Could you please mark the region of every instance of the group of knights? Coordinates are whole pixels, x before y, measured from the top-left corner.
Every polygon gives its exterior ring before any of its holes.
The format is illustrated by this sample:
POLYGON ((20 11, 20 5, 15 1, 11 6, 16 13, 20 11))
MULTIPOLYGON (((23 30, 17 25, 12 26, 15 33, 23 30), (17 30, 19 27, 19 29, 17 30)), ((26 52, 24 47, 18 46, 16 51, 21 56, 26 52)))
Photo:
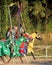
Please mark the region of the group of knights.
MULTIPOLYGON (((24 31, 23 27, 22 27, 22 25, 20 24, 20 29, 17 26, 15 26, 11 28, 8 28, 7 33, 6 33, 6 39, 10 39, 10 43, 12 43, 13 44, 14 43, 15 44, 16 42, 15 42, 17 40, 17 43, 20 49, 19 49, 19 51, 21 55, 24 56, 24 54, 27 54, 27 52, 28 50, 27 50, 28 43, 32 40, 32 37, 30 37, 30 35, 24 31), (20 41, 23 41, 21 43, 19 43, 20 41), (18 41, 19 40, 19 42, 18 41), (21 44, 19 45, 19 44, 21 44), (20 40, 19 39, 20 39, 20 40)), ((12 48, 12 47, 11 48, 12 48)))

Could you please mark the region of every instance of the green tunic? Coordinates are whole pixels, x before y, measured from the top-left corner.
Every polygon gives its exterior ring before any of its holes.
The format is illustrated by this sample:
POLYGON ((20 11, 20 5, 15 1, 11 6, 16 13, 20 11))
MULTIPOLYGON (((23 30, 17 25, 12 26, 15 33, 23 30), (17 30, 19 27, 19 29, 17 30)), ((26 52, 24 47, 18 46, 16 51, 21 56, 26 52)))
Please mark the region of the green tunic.
POLYGON ((0 56, 7 55, 11 56, 10 55, 10 49, 9 48, 5 46, 5 42, 4 41, 0 41, 0 56))
POLYGON ((23 42, 27 42, 27 39, 26 38, 22 36, 23 37, 18 38, 15 42, 18 46, 19 48, 22 43, 23 42))
POLYGON ((11 45, 10 41, 12 40, 9 39, 5 41, 7 42, 1 41, 0 42, 0 56, 8 55, 9 56, 13 57, 18 56, 16 57, 21 56, 21 55, 19 51, 20 49, 20 44, 21 46, 22 42, 27 42, 27 39, 26 38, 22 36, 23 37, 21 37, 14 41, 14 46, 13 43, 11 45), (11 50, 9 49, 13 48, 13 53, 11 53, 11 50))

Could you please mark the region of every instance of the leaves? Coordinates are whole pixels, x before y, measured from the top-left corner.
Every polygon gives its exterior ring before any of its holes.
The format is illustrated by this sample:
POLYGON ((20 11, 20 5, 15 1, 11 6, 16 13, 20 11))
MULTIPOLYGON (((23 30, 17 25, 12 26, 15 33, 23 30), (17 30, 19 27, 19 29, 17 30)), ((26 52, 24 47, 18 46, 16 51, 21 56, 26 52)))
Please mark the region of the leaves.
POLYGON ((47 2, 47 0, 42 0, 42 3, 46 4, 47 2))
MULTIPOLYGON (((20 21, 22 24, 24 24, 24 25, 27 31, 30 32, 34 31, 35 29, 37 29, 38 31, 41 31, 41 25, 42 25, 42 27, 43 27, 42 23, 45 22, 46 16, 48 16, 49 12, 46 10, 46 7, 47 7, 47 9, 49 9, 47 6, 50 6, 48 5, 47 0, 20 0, 23 3, 23 9, 21 13, 22 14, 22 17, 21 18, 20 21), (45 13, 48 12, 48 14, 45 13), (31 4, 29 5, 29 4, 31 4), (36 27, 38 27, 36 28, 36 27), (45 6, 44 6, 45 5, 45 6)), ((0 18, 1 22, 0 22, 1 23, 0 25, 2 30, 1 31, 2 31, 3 35, 5 35, 7 29, 11 25, 9 20, 8 9, 7 8, 8 5, 10 5, 11 3, 13 3, 13 2, 16 3, 18 0, 9 0, 7 1, 7 0, 2 0, 1 6, 3 7, 0 9, 1 11, 0 12, 1 12, 1 18, 0 18)), ((12 17, 11 18, 12 18, 12 24, 14 27, 15 25, 18 26, 18 19, 17 16, 19 16, 17 15, 18 7, 17 6, 18 4, 11 7, 10 10, 11 11, 11 15, 12 17), (14 14, 12 15, 12 14, 14 14)), ((50 19, 49 18, 47 18, 47 21, 48 21, 48 19, 49 19, 50 22, 50 19)), ((51 28, 49 28, 50 30, 51 28)), ((51 14, 49 15, 50 16, 51 14)), ((49 26, 50 27, 50 25, 49 26)), ((47 29, 48 30, 48 28, 47 29)), ((51 10, 51 9, 50 9, 51 10)), ((47 24, 46 24, 47 25, 47 24)), ((48 27, 48 26, 47 26, 48 27)))
POLYGON ((45 8, 43 7, 41 2, 39 1, 40 2, 35 2, 34 5, 34 12, 33 13, 36 17, 39 13, 41 16, 42 17, 46 16, 45 15, 44 11, 45 13, 45 8))

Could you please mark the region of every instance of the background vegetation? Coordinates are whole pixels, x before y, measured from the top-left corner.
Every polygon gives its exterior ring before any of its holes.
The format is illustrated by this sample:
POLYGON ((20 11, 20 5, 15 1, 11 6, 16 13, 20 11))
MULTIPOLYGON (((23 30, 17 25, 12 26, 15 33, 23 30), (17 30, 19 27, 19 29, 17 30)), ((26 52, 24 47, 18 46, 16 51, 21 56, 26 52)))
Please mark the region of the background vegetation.
MULTIPOLYGON (((35 31, 41 32, 44 33, 51 33, 52 31, 52 0, 19 0, 22 2, 23 6, 21 13, 21 16, 20 21, 23 25, 26 31, 30 33, 31 33, 35 31)), ((2 33, 2 37, 5 37, 6 32, 9 26, 10 28, 11 25, 9 17, 8 5, 12 4, 10 3, 15 3, 16 2, 17 4, 18 0, 0 0, 0 34, 1 32, 0 36, 0 38, 2 33)), ((15 5, 11 7, 10 8, 11 13, 9 14, 11 14, 12 22, 12 26, 16 26, 14 25, 18 26, 18 19, 17 15, 18 17, 17 13, 18 9, 18 4, 15 5)))

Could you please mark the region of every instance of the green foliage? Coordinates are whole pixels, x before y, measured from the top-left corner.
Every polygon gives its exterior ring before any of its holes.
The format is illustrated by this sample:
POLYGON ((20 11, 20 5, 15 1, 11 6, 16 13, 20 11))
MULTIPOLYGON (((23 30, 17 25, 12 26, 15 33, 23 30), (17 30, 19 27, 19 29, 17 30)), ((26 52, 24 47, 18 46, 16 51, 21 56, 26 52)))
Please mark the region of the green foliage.
MULTIPOLYGON (((33 0, 31 1, 33 2, 28 2, 31 0, 21 0, 23 3, 23 7, 24 7, 22 12, 21 13, 22 15, 20 20, 22 24, 24 24, 25 27, 27 32, 31 33, 32 32, 36 30, 37 29, 38 32, 41 32, 41 28, 43 27, 42 22, 42 18, 45 18, 45 19, 43 19, 45 23, 46 19, 46 12, 46 10, 47 12, 46 7, 43 6, 42 3, 45 4, 47 5, 45 6, 49 5, 47 4, 47 0, 40 0, 42 1, 38 0, 33 1, 33 0), (33 23, 37 23, 36 27, 38 28, 35 29, 35 24, 33 23), (30 14, 30 18, 29 16, 29 12, 31 12, 30 14), (28 4, 30 3, 31 5, 28 4), (37 19, 36 21, 34 20, 37 19), (34 17, 33 18, 33 16, 34 16, 34 17), (41 27, 41 25, 42 25, 42 26, 41 27)), ((0 25, 1 28, 0 28, 3 36, 5 36, 6 31, 9 26, 10 28, 11 23, 10 25, 9 17, 8 13, 9 15, 7 5, 8 5, 13 2, 13 0, 7 0, 9 1, 5 0, 2 0, 2 6, 1 4, 2 8, 0 10, 1 10, 0 13, 1 11, 0 25)), ((47 20, 49 23, 47 24, 48 23, 44 24, 47 25, 46 30, 47 31, 52 31, 52 24, 51 26, 52 23, 49 21, 52 21, 52 17, 51 20, 49 17, 47 20)), ((12 24, 13 26, 16 25, 18 26, 18 23, 17 16, 13 15, 15 16, 12 16, 12 24)), ((12 6, 11 9, 11 11, 13 14, 12 10, 12 6)), ((18 7, 16 6, 15 6, 16 8, 18 7)), ((15 13, 15 12, 13 9, 14 13, 15 13)), ((16 1, 14 1, 14 2, 15 2, 16 1)), ((48 8, 49 7, 47 7, 47 8, 48 8)), ((51 10, 51 9, 50 8, 50 10, 51 10)), ((50 17, 51 17, 51 16, 50 15, 50 17)))
POLYGON ((42 0, 42 3, 46 4, 47 2, 47 0, 42 0))
POLYGON ((1 26, 1 31, 3 35, 4 36, 5 36, 8 26, 8 9, 7 4, 7 0, 3 0, 2 2, 2 6, 1 19, 1 23, 2 21, 1 26))
POLYGON ((23 10, 22 15, 23 20, 22 23, 24 22, 25 27, 27 32, 29 32, 29 34, 34 27, 32 24, 32 23, 28 16, 28 6, 26 4, 26 8, 23 10))
POLYGON ((14 0, 7 0, 7 4, 11 4, 13 1, 14 0))
POLYGON ((43 11, 40 13, 41 17, 45 17, 45 13, 43 11))
POLYGON ((47 20, 49 21, 47 25, 46 31, 49 32, 47 31, 52 32, 52 17, 51 17, 47 20))
POLYGON ((41 20, 38 21, 37 30, 39 32, 41 32, 41 20))
POLYGON ((37 3, 37 0, 34 4, 34 12, 33 12, 36 17, 39 13, 41 16, 41 17, 45 17, 45 12, 44 14, 45 9, 42 5, 42 4, 39 0, 37 3))

